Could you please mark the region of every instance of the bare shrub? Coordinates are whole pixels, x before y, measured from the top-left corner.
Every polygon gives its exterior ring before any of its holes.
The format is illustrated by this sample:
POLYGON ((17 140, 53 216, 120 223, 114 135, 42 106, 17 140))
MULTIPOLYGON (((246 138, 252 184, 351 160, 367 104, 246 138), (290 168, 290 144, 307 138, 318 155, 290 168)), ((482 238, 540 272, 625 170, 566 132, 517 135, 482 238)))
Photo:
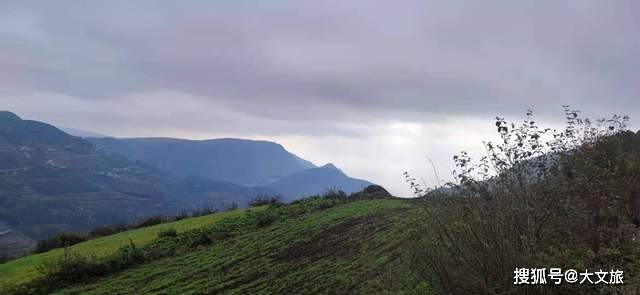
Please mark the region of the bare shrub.
MULTIPOLYGON (((565 285, 550 287, 522 287, 513 285, 513 272, 515 268, 551 267, 605 269, 624 268, 627 276, 632 276, 637 270, 638 255, 637 228, 633 221, 638 218, 638 198, 640 190, 640 147, 636 135, 626 130, 627 116, 615 116, 607 120, 599 120, 594 124, 587 119, 580 118, 579 113, 565 106, 566 128, 560 131, 539 128, 530 110, 522 124, 514 125, 497 116, 495 124, 501 140, 497 143, 485 142, 487 154, 476 162, 465 151, 453 157, 456 168, 453 172, 454 182, 434 190, 426 190, 406 173, 405 175, 413 191, 425 198, 425 214, 414 230, 414 249, 418 272, 445 291, 454 294, 501 294, 525 291, 529 294, 556 292, 593 293, 595 287, 565 285)), ((620 287, 601 286, 599 292, 615 290, 620 291, 620 287)), ((637 280, 629 279, 626 284, 638 284, 637 280)))

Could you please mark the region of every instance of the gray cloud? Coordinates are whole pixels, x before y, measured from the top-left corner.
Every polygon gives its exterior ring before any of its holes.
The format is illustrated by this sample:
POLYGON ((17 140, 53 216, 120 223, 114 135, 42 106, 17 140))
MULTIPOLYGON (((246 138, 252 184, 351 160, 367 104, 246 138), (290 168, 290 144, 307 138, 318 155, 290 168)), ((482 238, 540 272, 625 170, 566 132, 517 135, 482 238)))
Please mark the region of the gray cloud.
POLYGON ((488 118, 497 114, 519 114, 530 106, 545 115, 557 114, 562 104, 570 104, 598 117, 618 112, 640 117, 639 85, 640 69, 640 3, 629 1, 365 1, 236 1, 109 1, 105 2, 47 1, 5 1, 0 4, 0 103, 41 118, 107 133, 128 135, 149 132, 201 137, 206 135, 343 137, 370 138, 381 131, 371 126, 384 126, 400 121, 428 124, 463 119, 488 118))
POLYGON ((58 93, 90 99, 108 99, 130 93, 167 89, 192 94, 248 112, 264 116, 303 118, 314 117, 313 106, 326 106, 403 111, 469 113, 523 110, 527 106, 556 107, 562 102, 589 105, 605 100, 617 102, 618 108, 638 107, 636 80, 640 73, 636 56, 640 50, 638 10, 635 3, 592 1, 494 1, 490 3, 404 1, 389 3, 373 3, 369 1, 320 1, 316 2, 276 1, 251 3, 243 1, 196 1, 186 4, 146 1, 112 1, 102 4, 55 3, 12 3, 3 10, 2 49, 3 87, 58 93), (295 111, 279 112, 281 105, 289 106, 295 111))

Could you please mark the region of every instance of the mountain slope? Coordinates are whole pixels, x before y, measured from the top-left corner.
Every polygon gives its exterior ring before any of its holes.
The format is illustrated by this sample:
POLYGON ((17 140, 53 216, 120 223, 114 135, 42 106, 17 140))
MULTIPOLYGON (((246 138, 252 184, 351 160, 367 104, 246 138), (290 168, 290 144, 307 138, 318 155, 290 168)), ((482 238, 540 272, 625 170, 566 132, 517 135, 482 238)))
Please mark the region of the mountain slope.
MULTIPOLYGON (((85 255, 100 257, 104 257, 113 254, 121 247, 126 245, 132 241, 139 246, 143 246, 149 243, 157 237, 158 233, 169 228, 173 228, 180 233, 214 224, 225 218, 244 214, 244 210, 236 210, 234 211, 224 212, 172 222, 127 231, 104 237, 94 239, 71 246, 66 250, 85 255)), ((27 282, 39 276, 38 267, 48 261, 52 261, 64 256, 65 249, 59 248, 47 252, 29 255, 0 265, 0 286, 10 284, 19 284, 27 282)))
MULTIPOLYGON (((99 225, 134 221, 157 213, 173 213, 206 205, 221 208, 223 202, 236 202, 243 206, 254 196, 275 193, 271 188, 247 187, 235 184, 196 178, 181 179, 171 176, 154 166, 128 160, 124 157, 96 150, 90 142, 70 135, 50 125, 41 122, 25 120, 10 112, 0 112, 0 222, 4 222, 15 233, 22 233, 34 239, 43 239, 61 230, 70 231, 84 231, 99 225)), ((0 235, 0 250, 15 244, 15 235, 0 235)), ((1 251, 0 256, 9 252, 1 251)))
POLYGON ((370 182, 349 177, 331 163, 321 167, 304 170, 287 176, 274 182, 266 184, 268 186, 279 192, 285 200, 292 200, 296 198, 322 193, 328 190, 342 190, 348 194, 360 191, 371 184, 370 182))
POLYGON ((100 149, 125 156, 130 159, 150 163, 178 177, 198 176, 207 179, 231 182, 244 185, 255 185, 276 180, 292 173, 315 167, 312 163, 302 159, 287 151, 281 145, 271 142, 236 139, 188 140, 165 138, 142 138, 126 139, 104 138, 90 138, 89 140, 100 149))
MULTIPOLYGON (((144 250, 173 248, 171 257, 154 259, 116 273, 67 286, 63 289, 54 290, 56 294, 237 294, 313 294, 319 293, 342 294, 396 294, 409 291, 424 293, 426 287, 412 276, 408 226, 419 211, 410 201, 390 198, 341 201, 330 198, 315 198, 282 207, 270 207, 225 218, 213 224, 182 233, 174 238, 160 238, 145 246, 144 250), (198 241, 203 234, 213 239, 210 243, 193 247, 193 237, 198 241), (265 216, 280 216, 270 224, 257 223, 265 216)), ((40 285, 30 285, 36 289, 40 285)))
POLYGON ((2 222, 0 222, 0 253, 3 253, 0 256, 0 262, 6 258, 18 256, 25 254, 29 250, 35 247, 35 240, 32 239, 24 235, 18 231, 12 229, 2 222))
POLYGON ((84 130, 68 127, 59 127, 59 129, 60 129, 68 134, 79 137, 86 138, 102 138, 107 137, 109 136, 98 133, 90 131, 84 130))

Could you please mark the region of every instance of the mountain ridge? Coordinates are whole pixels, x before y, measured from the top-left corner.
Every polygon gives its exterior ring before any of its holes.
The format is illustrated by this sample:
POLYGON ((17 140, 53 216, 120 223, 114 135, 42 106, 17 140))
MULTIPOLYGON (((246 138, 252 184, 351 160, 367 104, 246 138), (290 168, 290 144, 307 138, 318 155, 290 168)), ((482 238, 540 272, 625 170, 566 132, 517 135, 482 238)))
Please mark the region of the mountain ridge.
POLYGON ((158 137, 150 138, 89 138, 88 140, 100 149, 127 157, 132 160, 147 162, 155 165, 175 176, 182 177, 197 176, 213 180, 226 181, 243 185, 257 185, 268 179, 277 179, 288 174, 306 169, 315 167, 315 165, 289 152, 281 145, 275 142, 228 138, 218 139, 198 140, 158 137))
MULTIPOLYGON (((99 225, 127 222, 161 213, 165 214, 194 209, 205 205, 220 209, 227 203, 235 202, 241 206, 246 206, 251 199, 259 195, 272 195, 277 194, 273 189, 262 187, 249 187, 236 184, 193 177, 186 179, 172 177, 151 164, 129 160, 121 156, 100 151, 89 142, 81 138, 69 135, 56 127, 42 122, 22 119, 12 112, 1 112, 0 117, 0 221, 13 231, 22 233, 34 239, 42 239, 60 231, 85 231, 99 225)), ((14 242, 3 234, 0 238, 0 250, 14 242)))

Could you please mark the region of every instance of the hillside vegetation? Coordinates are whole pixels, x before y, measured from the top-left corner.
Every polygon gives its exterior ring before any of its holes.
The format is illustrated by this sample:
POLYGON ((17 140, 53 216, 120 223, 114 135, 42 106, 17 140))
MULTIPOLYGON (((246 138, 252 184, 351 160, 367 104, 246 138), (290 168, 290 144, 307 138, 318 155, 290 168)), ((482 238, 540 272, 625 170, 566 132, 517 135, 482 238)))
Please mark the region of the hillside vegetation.
MULTIPOLYGON (((103 266, 112 262, 114 257, 123 257, 122 252, 97 258, 76 258, 94 253, 86 244, 78 244, 69 250, 76 254, 68 254, 57 263, 65 263, 79 273, 69 273, 51 266, 41 271, 35 279, 20 286, 8 286, 5 292, 13 293, 106 294, 211 294, 219 293, 242 294, 328 293, 350 294, 395 293, 402 291, 414 291, 426 288, 410 272, 409 229, 418 208, 410 201, 391 198, 388 194, 360 193, 348 198, 343 194, 334 194, 297 201, 290 205, 274 205, 230 213, 216 214, 206 217, 218 221, 206 223, 187 219, 171 224, 162 224, 162 228, 183 227, 185 223, 198 224, 198 229, 179 231, 177 235, 156 238, 144 246, 135 240, 128 253, 139 251, 140 257, 130 260, 134 262, 115 270, 104 271, 103 266)), ((128 247, 121 235, 135 235, 131 231, 91 241, 128 247)), ((19 265, 29 264, 29 268, 38 268, 44 257, 30 256, 14 261, 19 265)), ((151 237, 161 229, 151 226, 136 233, 151 237)))
POLYGON ((592 122, 579 116, 579 112, 565 106, 566 126, 562 131, 539 127, 530 111, 522 124, 510 124, 498 116, 495 123, 501 139, 496 142, 486 142, 487 154, 476 161, 465 151, 455 156, 455 182, 448 185, 448 189, 424 190, 412 179, 408 180, 417 193, 423 195, 425 210, 417 224, 414 253, 416 258, 417 273, 440 292, 454 294, 640 294, 640 162, 640 134, 626 130, 628 116, 617 116, 592 122), (550 268, 559 268, 561 273, 571 270, 581 273, 577 281, 557 284, 551 279, 550 268), (517 276, 516 269, 545 269, 545 273, 535 287, 529 284, 537 281, 531 275, 517 276), (624 285, 611 278, 614 271, 622 271, 624 285), (595 272, 605 272, 604 282, 593 278, 595 272))
MULTIPOLYGON (((173 228, 179 233, 202 227, 208 226, 228 217, 245 214, 243 210, 236 210, 198 217, 191 218, 128 231, 115 234, 110 236, 94 239, 68 247, 68 249, 56 249, 43 253, 26 256, 0 265, 0 285, 15 284, 19 284, 27 282, 39 276, 38 267, 47 261, 54 261, 59 259, 64 255, 65 251, 69 251, 87 256, 95 256, 99 258, 113 254, 120 248, 127 245, 132 242, 140 246, 144 246, 158 237, 158 233, 168 229, 173 228)), ((262 208, 253 208, 252 210, 257 211, 262 210, 262 208)))

